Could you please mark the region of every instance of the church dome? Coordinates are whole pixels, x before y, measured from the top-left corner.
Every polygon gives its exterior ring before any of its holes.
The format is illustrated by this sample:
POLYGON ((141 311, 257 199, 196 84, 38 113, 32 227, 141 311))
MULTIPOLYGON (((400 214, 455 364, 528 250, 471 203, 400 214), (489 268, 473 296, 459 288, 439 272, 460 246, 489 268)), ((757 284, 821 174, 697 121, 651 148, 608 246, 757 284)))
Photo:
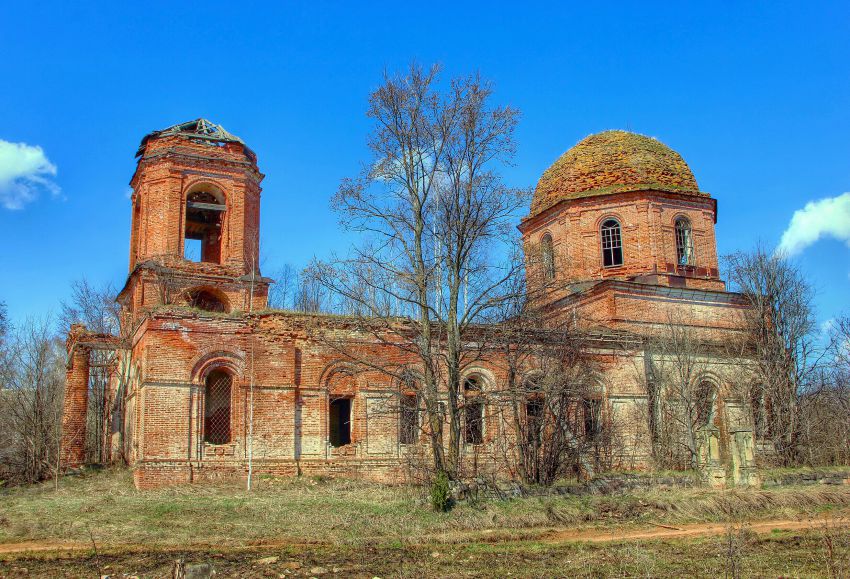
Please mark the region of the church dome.
POLYGON ((708 197, 706 193, 700 192, 696 180, 687 164, 679 154, 656 139, 647 136, 620 130, 610 130, 586 137, 565 153, 544 172, 537 185, 531 205, 531 216, 536 215, 564 200, 642 190, 654 190, 708 197))

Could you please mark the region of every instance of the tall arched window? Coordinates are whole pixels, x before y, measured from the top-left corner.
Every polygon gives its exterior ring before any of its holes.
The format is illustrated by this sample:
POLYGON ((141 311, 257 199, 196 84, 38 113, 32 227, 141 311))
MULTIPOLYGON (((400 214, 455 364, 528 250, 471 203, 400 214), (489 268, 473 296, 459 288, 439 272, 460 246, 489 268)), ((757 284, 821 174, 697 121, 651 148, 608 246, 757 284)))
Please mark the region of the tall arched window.
POLYGON ((717 389, 714 384, 708 381, 701 381, 698 385, 694 394, 694 400, 696 427, 699 428, 713 425, 716 414, 716 409, 717 389))
POLYGON ((555 278, 555 262, 552 236, 546 233, 541 240, 541 255, 544 279, 551 280, 555 278))
POLYGON ((464 440, 466 444, 483 444, 484 410, 483 398, 481 394, 481 380, 476 376, 471 376, 464 381, 464 440))
POLYGON ((414 444, 418 440, 419 434, 419 401, 418 397, 419 387, 417 380, 413 374, 406 372, 400 381, 400 411, 399 415, 400 421, 400 438, 399 442, 402 444, 414 444))
POLYGON ((545 414, 545 395, 536 377, 529 377, 524 382, 524 389, 526 398, 525 409, 527 441, 535 448, 539 447, 544 424, 545 414))
POLYGON ((618 221, 614 219, 608 219, 602 223, 601 230, 603 261, 604 267, 619 266, 623 264, 623 257, 621 231, 620 225, 618 221))
POLYGON ((675 233, 676 239, 677 261, 677 265, 694 265, 694 251, 691 225, 688 219, 684 217, 678 217, 675 222, 675 233))
POLYGON ((224 444, 231 442, 231 401, 232 379, 230 374, 222 370, 215 370, 210 372, 205 381, 204 398, 204 441, 211 444, 224 444))

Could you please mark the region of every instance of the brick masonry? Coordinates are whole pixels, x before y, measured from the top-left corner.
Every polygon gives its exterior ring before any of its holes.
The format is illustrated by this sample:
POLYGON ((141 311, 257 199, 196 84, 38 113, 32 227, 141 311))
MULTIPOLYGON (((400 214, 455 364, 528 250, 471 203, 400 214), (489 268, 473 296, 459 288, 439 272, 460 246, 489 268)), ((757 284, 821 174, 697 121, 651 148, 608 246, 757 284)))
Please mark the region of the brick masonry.
MULTIPOLYGON (((398 404, 399 385, 380 371, 353 371, 327 339, 330 334, 372 359, 401 366, 414 363, 403 348, 378 343, 347 325, 343 318, 265 310, 269 280, 260 275, 258 266, 261 175, 252 150, 230 134, 210 139, 192 128, 152 133, 143 142, 133 185, 129 276, 117 299, 124 309, 122 338, 126 343, 116 367, 122 384, 113 389, 123 400, 121 455, 133 467, 138 488, 245 476, 247 467, 250 402, 253 398, 253 457, 256 471, 288 475, 298 473, 355 476, 395 483, 408 475, 408 467, 427 445, 401 443, 398 404), (190 262, 183 255, 188 195, 198 191, 213 192, 224 204, 216 262, 190 262), (230 442, 217 445, 205 441, 206 380, 216 370, 226 371, 233 379, 230 395, 230 442), (329 406, 337 397, 351 400, 351 442, 338 448, 330 445, 329 406), (192 296, 202 290, 215 298, 223 311, 207 311, 192 306, 192 296)), ((678 314, 715 339, 740 330, 741 301, 718 277, 714 226, 717 205, 710 196, 643 187, 587 196, 575 195, 585 177, 574 174, 565 195, 547 185, 545 198, 532 204, 536 211, 520 225, 528 255, 536 255, 543 234, 553 237, 557 271, 544 296, 553 320, 576 318, 588 325, 644 334, 678 314), (607 216, 615 216, 623 226, 624 264, 616 268, 601 267, 599 225, 607 216), (692 222, 696 253, 695 267, 685 272, 675 267, 674 219, 684 215, 692 222)), ((628 441, 620 466, 632 468, 647 464, 648 436, 644 422, 636 418, 640 401, 646 399, 634 372, 643 366, 642 350, 600 345, 594 353, 599 359, 611 423, 619 423, 628 441)), ((79 327, 69 334, 69 361, 63 424, 63 458, 67 467, 82 463, 86 405, 87 353, 79 327)), ((478 471, 508 472, 502 459, 513 421, 498 404, 487 401, 483 444, 465 446, 466 462, 478 471)), ((486 395, 505 382, 505 363, 490 355, 467 371, 480 377, 486 395)), ((594 184, 616 182, 597 174, 584 180, 594 184)), ((737 418, 735 428, 745 428, 746 418, 737 418)))

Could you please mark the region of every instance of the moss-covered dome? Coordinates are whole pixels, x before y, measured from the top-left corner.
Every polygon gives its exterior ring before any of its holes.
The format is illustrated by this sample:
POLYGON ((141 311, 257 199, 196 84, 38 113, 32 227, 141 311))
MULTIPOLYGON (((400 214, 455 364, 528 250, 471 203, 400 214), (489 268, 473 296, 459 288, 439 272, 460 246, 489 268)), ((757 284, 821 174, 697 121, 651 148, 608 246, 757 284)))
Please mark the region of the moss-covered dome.
POLYGON ((699 191, 697 183, 689 167, 680 155, 656 139, 639 134, 618 130, 610 130, 586 137, 565 153, 545 171, 537 185, 531 206, 531 216, 536 215, 564 200, 640 190, 656 190, 688 194, 704 197, 708 195, 699 191))

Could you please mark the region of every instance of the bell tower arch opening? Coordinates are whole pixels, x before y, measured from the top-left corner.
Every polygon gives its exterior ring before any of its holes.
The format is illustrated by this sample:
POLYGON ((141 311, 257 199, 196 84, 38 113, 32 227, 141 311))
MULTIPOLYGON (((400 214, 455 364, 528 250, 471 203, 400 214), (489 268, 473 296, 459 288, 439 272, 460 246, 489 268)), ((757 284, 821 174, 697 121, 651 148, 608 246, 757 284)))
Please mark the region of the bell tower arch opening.
POLYGON ((227 209, 224 194, 215 186, 208 184, 198 184, 187 193, 184 229, 184 259, 197 262, 221 263, 223 228, 227 209))

